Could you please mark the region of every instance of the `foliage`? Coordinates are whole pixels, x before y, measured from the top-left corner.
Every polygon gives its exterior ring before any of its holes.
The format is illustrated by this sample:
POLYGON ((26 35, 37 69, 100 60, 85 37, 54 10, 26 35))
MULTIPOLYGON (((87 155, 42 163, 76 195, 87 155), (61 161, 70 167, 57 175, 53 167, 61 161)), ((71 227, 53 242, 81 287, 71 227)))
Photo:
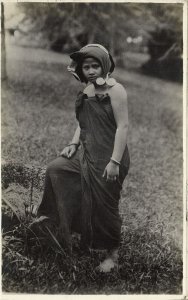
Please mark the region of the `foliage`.
POLYGON ((131 227, 122 234, 122 243, 120 249, 119 268, 108 274, 102 274, 98 272, 96 268, 99 263, 104 257, 104 253, 100 251, 92 251, 89 253, 84 253, 79 247, 79 236, 74 236, 73 252, 71 256, 64 251, 52 240, 52 236, 48 234, 42 237, 34 235, 29 229, 27 219, 22 223, 18 224, 7 232, 3 232, 3 264, 2 268, 3 288, 3 292, 57 294, 61 293, 72 294, 136 294, 144 293, 148 294, 152 293, 161 294, 165 293, 170 294, 181 293, 182 267, 181 255, 179 249, 171 242, 165 242, 165 238, 157 228, 155 232, 151 231, 149 224, 137 229, 131 227))
POLYGON ((2 162, 1 168, 2 182, 2 188, 4 189, 8 188, 8 187, 10 183, 14 183, 19 184, 25 188, 27 188, 31 186, 31 185, 39 190, 41 190, 43 186, 44 176, 45 172, 45 168, 32 166, 31 165, 23 164, 12 162, 8 161, 10 162, 2 162))
POLYGON ((32 30, 43 33, 43 37, 48 40, 52 49, 59 51, 73 51, 86 44, 95 42, 100 43, 109 48, 113 55, 117 56, 126 50, 127 45, 126 40, 127 36, 136 36, 141 34, 146 38, 150 35, 149 31, 161 23, 166 24, 173 28, 177 34, 177 40, 182 34, 182 5, 180 4, 155 3, 151 4, 143 3, 18 3, 19 7, 26 13, 26 19, 30 19, 32 23, 32 30))
POLYGON ((6 80, 7 76, 6 71, 6 56, 5 52, 6 54, 5 45, 5 36, 4 19, 4 4, 5 3, 1 2, 1 78, 2 80, 6 80))
POLYGON ((150 37, 148 41, 148 51, 150 55, 150 60, 143 65, 142 68, 145 73, 152 75, 156 75, 160 77, 182 82, 183 80, 183 60, 181 56, 183 50, 182 47, 182 39, 181 41, 182 36, 172 28, 163 25, 150 32, 150 37))
POLYGON ((58 52, 70 53, 78 49, 88 43, 100 43, 109 49, 115 60, 117 66, 126 66, 126 61, 125 54, 128 50, 132 52, 145 51, 147 46, 150 57, 147 63, 143 65, 142 71, 150 75, 154 75, 159 77, 181 82, 183 78, 182 43, 183 38, 182 33, 183 11, 183 4, 179 3, 79 3, 18 3, 17 5, 25 14, 25 18, 20 28, 20 32, 24 32, 21 28, 26 28, 30 33, 28 38, 27 35, 23 35, 24 38, 19 41, 24 45, 28 43, 40 47, 46 47, 58 52), (127 41, 127 37, 137 37, 141 37, 142 42, 136 45, 130 45, 127 41), (168 51, 173 52, 173 57, 163 59, 159 61, 155 58, 168 54, 168 51), (176 51, 171 51, 172 45, 176 45, 176 51))

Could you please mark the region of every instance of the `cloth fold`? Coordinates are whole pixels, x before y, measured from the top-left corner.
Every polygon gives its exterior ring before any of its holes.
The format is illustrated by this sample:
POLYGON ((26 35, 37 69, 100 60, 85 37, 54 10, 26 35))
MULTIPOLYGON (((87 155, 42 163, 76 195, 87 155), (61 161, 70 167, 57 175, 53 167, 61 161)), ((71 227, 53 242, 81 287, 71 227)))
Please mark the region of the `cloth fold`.
POLYGON ((75 104, 76 115, 81 129, 80 136, 81 145, 74 156, 70 158, 59 157, 52 162, 47 168, 44 193, 42 201, 38 211, 39 216, 46 215, 59 223, 62 241, 69 246, 71 242, 71 231, 76 231, 81 233, 81 241, 83 246, 100 249, 110 249, 118 247, 120 242, 121 224, 121 220, 119 214, 119 199, 123 181, 128 173, 130 161, 128 148, 126 147, 121 161, 119 179, 114 182, 107 182, 102 176, 105 168, 109 162, 112 155, 114 144, 116 129, 116 123, 114 117, 109 94, 101 95, 97 95, 90 97, 80 91, 75 104))
POLYGON ((113 151, 116 129, 117 128, 111 104, 111 100, 108 93, 89 97, 83 93, 79 93, 76 103, 76 115, 80 125, 81 132, 80 136, 81 142, 80 162, 81 166, 82 188, 82 204, 81 206, 83 222, 82 233, 83 240, 91 247, 103 248, 109 248, 118 247, 120 241, 121 223, 119 212, 119 205, 120 193, 123 181, 128 172, 130 161, 127 145, 121 161, 119 179, 114 182, 107 182, 102 176, 105 168, 109 161, 113 151), (86 231, 86 225, 87 227, 87 234, 86 231))

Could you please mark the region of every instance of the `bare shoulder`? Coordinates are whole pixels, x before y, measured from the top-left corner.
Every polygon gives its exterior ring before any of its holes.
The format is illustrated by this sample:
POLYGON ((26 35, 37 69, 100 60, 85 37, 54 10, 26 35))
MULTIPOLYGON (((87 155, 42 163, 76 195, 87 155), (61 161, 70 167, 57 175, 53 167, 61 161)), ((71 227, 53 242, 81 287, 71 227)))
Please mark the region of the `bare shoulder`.
POLYGON ((110 91, 109 96, 110 94, 111 103, 115 119, 118 125, 118 122, 128 122, 128 111, 127 94, 125 88, 120 83, 116 83, 109 91, 110 91))
POLYGON ((91 85, 86 86, 84 90, 82 91, 89 96, 93 96, 95 93, 94 94, 94 89, 93 85, 89 84, 91 85))
POLYGON ((115 85, 110 88, 109 93, 112 99, 113 101, 113 99, 117 101, 117 98, 121 100, 122 101, 127 101, 127 94, 126 90, 123 85, 117 82, 115 85))

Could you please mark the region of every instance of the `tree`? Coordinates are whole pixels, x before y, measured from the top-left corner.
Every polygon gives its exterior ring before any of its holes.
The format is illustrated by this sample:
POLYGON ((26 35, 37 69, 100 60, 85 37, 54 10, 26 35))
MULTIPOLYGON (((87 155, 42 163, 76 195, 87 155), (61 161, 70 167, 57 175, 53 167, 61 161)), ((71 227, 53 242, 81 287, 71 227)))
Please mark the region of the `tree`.
POLYGON ((6 67, 6 55, 5 40, 5 36, 4 19, 4 5, 1 1, 1 72, 2 80, 6 80, 7 76, 6 67))
POLYGON ((182 82, 183 78, 183 61, 181 56, 182 52, 182 48, 181 41, 177 35, 176 31, 172 28, 162 25, 164 26, 157 26, 154 31, 150 32, 151 36, 148 42, 148 51, 150 55, 149 61, 145 63, 142 67, 142 69, 146 74, 153 75, 164 78, 176 81, 182 82))
POLYGON ((126 40, 128 36, 137 36, 140 31, 148 38, 151 30, 154 30, 155 26, 165 22, 176 30, 181 37, 182 29, 182 5, 177 4, 139 3, 77 3, 73 2, 69 3, 20 3, 18 4, 28 17, 35 26, 31 29, 36 32, 41 32, 44 39, 48 41, 50 47, 58 51, 73 51, 88 43, 101 43, 117 56, 126 51, 127 45, 126 40))

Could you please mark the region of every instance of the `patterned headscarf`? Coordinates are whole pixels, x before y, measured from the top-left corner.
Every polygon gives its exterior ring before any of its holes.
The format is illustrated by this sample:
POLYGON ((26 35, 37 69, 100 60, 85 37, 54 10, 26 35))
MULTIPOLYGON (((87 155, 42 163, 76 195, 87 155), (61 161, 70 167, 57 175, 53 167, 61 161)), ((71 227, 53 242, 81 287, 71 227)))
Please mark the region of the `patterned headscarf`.
POLYGON ((107 77, 107 74, 111 74, 113 71, 115 67, 114 61, 108 51, 102 45, 98 44, 89 44, 82 48, 78 51, 71 54, 70 57, 72 61, 68 69, 77 79, 83 82, 87 82, 82 73, 82 63, 84 59, 88 57, 92 57, 99 61, 101 65, 103 72, 103 76, 107 77))

